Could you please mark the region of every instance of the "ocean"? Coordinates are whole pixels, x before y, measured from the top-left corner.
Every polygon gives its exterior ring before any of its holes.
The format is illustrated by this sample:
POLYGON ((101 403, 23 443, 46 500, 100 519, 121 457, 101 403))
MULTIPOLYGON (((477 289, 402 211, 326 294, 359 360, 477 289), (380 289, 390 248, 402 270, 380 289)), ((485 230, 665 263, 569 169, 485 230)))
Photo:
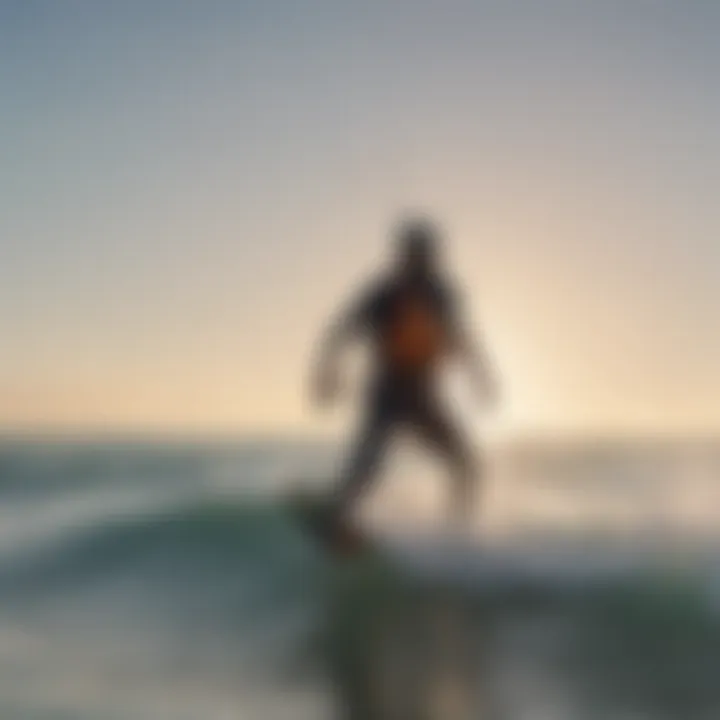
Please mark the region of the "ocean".
POLYGON ((556 443, 516 443, 489 450, 481 509, 472 532, 462 534, 445 525, 441 511, 444 488, 437 468, 410 454, 396 464, 362 509, 387 549, 381 557, 339 564, 328 559, 294 524, 282 499, 294 482, 322 488, 338 461, 336 448, 306 441, 6 440, 0 446, 0 714, 1 720, 258 720, 428 718, 502 718, 508 720, 717 720, 720 716, 720 543, 720 444, 711 441, 556 443))

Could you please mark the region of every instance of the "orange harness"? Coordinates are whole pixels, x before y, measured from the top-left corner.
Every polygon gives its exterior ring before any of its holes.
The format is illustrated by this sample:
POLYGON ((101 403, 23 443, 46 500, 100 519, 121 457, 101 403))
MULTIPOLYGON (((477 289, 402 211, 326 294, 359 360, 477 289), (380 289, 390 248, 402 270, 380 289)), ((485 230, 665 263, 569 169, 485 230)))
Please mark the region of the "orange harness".
POLYGON ((408 297, 401 300, 394 317, 381 340, 384 357, 393 368, 410 370, 428 366, 436 361, 444 354, 447 344, 445 331, 437 315, 427 303, 415 298, 408 297))

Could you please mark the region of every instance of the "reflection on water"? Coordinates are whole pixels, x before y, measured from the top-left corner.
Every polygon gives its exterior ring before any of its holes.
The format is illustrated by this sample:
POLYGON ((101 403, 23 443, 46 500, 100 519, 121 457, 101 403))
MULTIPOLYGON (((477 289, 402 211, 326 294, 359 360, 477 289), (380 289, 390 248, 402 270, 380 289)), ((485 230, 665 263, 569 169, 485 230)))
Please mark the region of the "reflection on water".
POLYGON ((337 613, 347 613, 331 632, 332 640, 345 639, 345 645, 330 656, 329 666, 345 711, 341 717, 404 718, 510 718, 645 717, 661 719, 717 717, 720 701, 715 671, 720 660, 720 622, 700 587, 688 577, 650 574, 618 575, 593 584, 550 582, 525 574, 487 585, 481 591, 438 581, 404 582, 396 576, 381 577, 389 568, 376 568, 355 581, 364 585, 336 598, 337 613), (356 600, 361 593, 378 596, 359 605, 356 600))

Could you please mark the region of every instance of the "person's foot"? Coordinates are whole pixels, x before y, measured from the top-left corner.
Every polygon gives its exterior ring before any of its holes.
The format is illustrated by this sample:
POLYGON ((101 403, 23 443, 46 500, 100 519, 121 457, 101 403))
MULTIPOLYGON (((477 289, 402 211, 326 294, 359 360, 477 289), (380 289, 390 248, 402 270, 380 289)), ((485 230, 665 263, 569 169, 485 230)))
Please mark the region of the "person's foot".
POLYGON ((340 521, 331 528, 331 543, 334 551, 343 556, 351 555, 361 550, 364 543, 363 537, 355 526, 346 521, 340 521))
POLYGON ((337 508, 331 506, 327 508, 325 516, 323 520, 325 536, 331 547, 334 552, 340 555, 349 555, 360 550, 363 544, 363 539, 362 535, 357 527, 346 514, 338 511, 337 508))

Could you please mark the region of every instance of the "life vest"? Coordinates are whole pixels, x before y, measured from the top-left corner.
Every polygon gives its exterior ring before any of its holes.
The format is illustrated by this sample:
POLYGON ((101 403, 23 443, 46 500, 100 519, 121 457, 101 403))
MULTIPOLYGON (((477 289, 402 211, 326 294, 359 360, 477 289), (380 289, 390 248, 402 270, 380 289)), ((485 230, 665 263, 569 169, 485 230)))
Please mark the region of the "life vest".
POLYGON ((446 333, 438 311, 427 298, 415 294, 405 293, 398 298, 381 338, 382 355, 391 368, 401 370, 410 370, 423 368, 433 364, 443 355, 446 348, 446 333))

